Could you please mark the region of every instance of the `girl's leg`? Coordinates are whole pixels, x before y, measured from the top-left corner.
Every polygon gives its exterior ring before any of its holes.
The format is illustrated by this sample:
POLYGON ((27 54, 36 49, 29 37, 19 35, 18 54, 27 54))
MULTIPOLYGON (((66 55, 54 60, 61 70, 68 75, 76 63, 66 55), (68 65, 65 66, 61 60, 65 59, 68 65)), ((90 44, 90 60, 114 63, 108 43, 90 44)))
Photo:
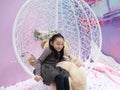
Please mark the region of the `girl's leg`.
POLYGON ((53 83, 51 85, 51 90, 56 90, 56 85, 57 84, 53 83))
POLYGON ((62 75, 57 75, 55 79, 56 87, 57 90, 65 90, 64 87, 64 79, 62 75))
POLYGON ((70 90, 69 80, 68 77, 64 77, 64 89, 66 90, 70 90))

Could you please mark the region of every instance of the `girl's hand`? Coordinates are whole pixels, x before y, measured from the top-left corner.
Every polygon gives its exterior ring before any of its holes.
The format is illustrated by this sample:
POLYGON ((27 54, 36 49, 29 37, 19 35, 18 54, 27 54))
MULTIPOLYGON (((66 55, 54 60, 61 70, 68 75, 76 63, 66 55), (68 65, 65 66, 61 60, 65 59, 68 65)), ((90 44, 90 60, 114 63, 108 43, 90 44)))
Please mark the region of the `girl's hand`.
POLYGON ((40 76, 38 74, 37 76, 36 74, 34 78, 37 82, 39 81, 44 79, 40 76))

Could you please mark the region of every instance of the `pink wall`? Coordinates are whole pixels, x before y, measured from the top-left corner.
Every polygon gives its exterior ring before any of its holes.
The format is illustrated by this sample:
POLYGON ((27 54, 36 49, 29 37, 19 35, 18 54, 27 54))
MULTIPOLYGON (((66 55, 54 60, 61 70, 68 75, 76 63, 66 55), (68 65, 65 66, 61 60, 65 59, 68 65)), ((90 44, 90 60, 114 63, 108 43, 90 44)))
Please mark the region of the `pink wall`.
POLYGON ((18 62, 17 64, 17 62, 13 48, 12 41, 12 33, 13 25, 16 15, 18 12, 20 8, 26 0, 0 0, 0 27, 1 25, 0 34, 0 55, 1 59, 0 60, 1 60, 0 65, 0 86, 7 86, 11 84, 25 80, 29 78, 29 76, 24 70, 18 62))

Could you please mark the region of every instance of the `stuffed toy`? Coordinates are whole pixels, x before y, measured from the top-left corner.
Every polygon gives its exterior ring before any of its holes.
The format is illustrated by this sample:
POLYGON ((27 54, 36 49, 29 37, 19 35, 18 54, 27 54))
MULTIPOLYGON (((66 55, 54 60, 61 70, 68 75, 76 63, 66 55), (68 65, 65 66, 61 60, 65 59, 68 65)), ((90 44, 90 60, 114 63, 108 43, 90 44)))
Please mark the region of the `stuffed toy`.
MULTIPOLYGON (((85 71, 81 67, 83 64, 82 60, 79 59, 74 56, 67 56, 68 52, 69 45, 68 41, 65 41, 64 46, 64 57, 68 60, 60 62, 56 65, 56 67, 60 67, 66 70, 70 73, 69 82, 71 90, 86 90, 86 85, 87 83, 85 71)), ((48 47, 49 39, 50 38, 45 38, 47 39, 41 39, 41 47, 44 49, 48 47)), ((36 60, 34 56, 32 54, 28 59, 29 63, 34 67, 36 63, 36 60)), ((52 90, 56 90, 56 86, 54 82, 51 86, 52 90)))

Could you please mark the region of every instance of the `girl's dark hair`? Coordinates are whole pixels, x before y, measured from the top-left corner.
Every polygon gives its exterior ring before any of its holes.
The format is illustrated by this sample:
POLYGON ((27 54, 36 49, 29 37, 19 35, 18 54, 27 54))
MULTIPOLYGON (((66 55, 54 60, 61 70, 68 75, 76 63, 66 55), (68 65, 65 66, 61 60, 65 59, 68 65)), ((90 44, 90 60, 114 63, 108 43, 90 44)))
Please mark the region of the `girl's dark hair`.
POLYGON ((64 37, 59 33, 55 34, 49 39, 49 47, 52 51, 54 54, 56 58, 57 59, 61 60, 63 58, 64 52, 64 46, 62 49, 59 53, 61 54, 59 55, 58 53, 51 44, 51 41, 53 43, 56 39, 57 38, 62 38, 64 41, 64 37))

